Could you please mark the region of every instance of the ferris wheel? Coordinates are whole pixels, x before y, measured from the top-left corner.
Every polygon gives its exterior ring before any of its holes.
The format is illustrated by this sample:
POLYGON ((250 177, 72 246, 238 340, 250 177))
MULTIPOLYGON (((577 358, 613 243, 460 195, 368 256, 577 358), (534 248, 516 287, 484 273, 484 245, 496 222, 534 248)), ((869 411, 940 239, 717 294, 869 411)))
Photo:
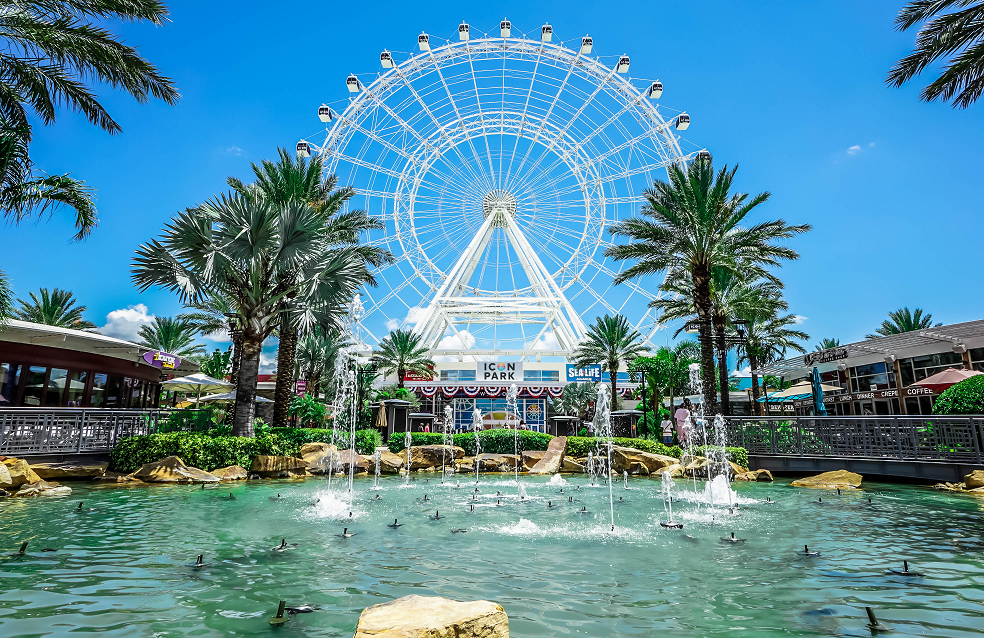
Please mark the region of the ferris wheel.
POLYGON ((361 324, 375 342, 395 327, 412 327, 436 355, 565 356, 584 335, 585 325, 601 314, 624 314, 649 341, 661 327, 649 303, 658 296, 658 282, 613 285, 612 278, 626 266, 603 256, 612 240, 605 227, 640 212, 644 191, 657 179, 667 179, 667 166, 684 163, 699 154, 679 136, 691 124, 689 114, 662 106, 663 83, 629 76, 629 56, 596 57, 591 36, 561 42, 548 24, 529 37, 504 20, 489 34, 462 23, 450 41, 422 32, 412 52, 382 51, 375 74, 351 74, 345 81, 347 100, 323 104, 317 112, 326 129, 297 143, 298 153, 322 153, 327 170, 358 192, 349 205, 383 218, 386 228, 369 240, 392 251, 397 259, 377 272, 380 286, 366 290, 361 324))

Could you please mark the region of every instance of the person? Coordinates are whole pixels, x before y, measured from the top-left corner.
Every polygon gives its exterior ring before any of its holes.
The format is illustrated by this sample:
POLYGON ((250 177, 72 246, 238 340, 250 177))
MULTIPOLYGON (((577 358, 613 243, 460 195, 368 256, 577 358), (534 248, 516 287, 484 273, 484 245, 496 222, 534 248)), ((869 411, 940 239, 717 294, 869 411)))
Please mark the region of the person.
POLYGON ((429 424, 428 424, 424 426, 424 431, 425 433, 429 433, 430 432, 430 428, 429 424))
POLYGON ((688 437, 688 421, 692 413, 692 404, 689 399, 685 398, 680 406, 674 414, 676 422, 677 438, 681 445, 686 444, 688 437))
POLYGON ((668 446, 672 445, 673 435, 673 427, 668 413, 661 423, 662 435, 663 443, 668 446))

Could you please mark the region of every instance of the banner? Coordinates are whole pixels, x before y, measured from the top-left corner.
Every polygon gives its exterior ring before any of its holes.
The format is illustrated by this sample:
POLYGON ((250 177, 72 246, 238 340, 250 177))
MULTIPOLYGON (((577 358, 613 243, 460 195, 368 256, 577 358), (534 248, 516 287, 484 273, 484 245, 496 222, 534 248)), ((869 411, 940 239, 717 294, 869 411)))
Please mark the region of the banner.
POLYGON ((567 364, 566 369, 567 382, 590 382, 597 383, 601 381, 602 374, 601 365, 596 364, 580 368, 573 364, 567 364))
POLYGON ((488 396, 492 398, 497 397, 504 388, 505 387, 499 386, 484 386, 484 391, 488 396))
POLYGON ((558 386, 554 387, 549 387, 548 390, 549 395, 554 398, 560 398, 563 393, 563 386, 558 386))
POLYGON ((466 386, 461 388, 465 395, 470 398, 477 396, 481 388, 477 386, 466 386))
POLYGON ((523 363, 519 362, 481 362, 479 365, 479 377, 478 381, 485 383, 492 382, 512 382, 521 383, 523 380, 523 363))
POLYGON ((457 394, 458 388, 457 386, 445 386, 441 388, 443 394, 446 398, 450 398, 457 394))
POLYGON ((530 397, 540 397, 543 393, 545 387, 539 386, 529 386, 525 388, 530 397))
POLYGON ((437 392, 438 388, 435 386, 421 386, 419 389, 423 395, 427 398, 432 398, 437 392))

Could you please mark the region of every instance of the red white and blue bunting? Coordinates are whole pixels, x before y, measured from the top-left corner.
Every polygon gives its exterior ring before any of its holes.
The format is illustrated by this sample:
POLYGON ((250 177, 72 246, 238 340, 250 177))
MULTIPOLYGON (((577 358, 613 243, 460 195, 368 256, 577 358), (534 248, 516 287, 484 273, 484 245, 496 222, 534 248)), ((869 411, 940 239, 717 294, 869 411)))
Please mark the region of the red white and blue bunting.
POLYGON ((457 386, 442 386, 442 392, 445 397, 448 398, 454 397, 457 394, 458 388, 457 386))
POLYGON ((497 397, 504 388, 500 386, 484 386, 484 391, 488 397, 492 398, 493 397, 497 397))
POLYGON ((470 398, 476 397, 482 388, 478 386, 466 386, 461 388, 465 395, 470 398))
POLYGON ((426 398, 432 398, 437 392, 438 388, 435 386, 422 386, 419 388, 421 392, 426 398))
POLYGON ((530 386, 526 388, 527 393, 532 397, 540 397, 543 393, 545 387, 539 386, 530 386))
POLYGON ((563 391, 563 386, 557 386, 555 387, 549 387, 548 392, 551 397, 558 398, 562 397, 563 391))

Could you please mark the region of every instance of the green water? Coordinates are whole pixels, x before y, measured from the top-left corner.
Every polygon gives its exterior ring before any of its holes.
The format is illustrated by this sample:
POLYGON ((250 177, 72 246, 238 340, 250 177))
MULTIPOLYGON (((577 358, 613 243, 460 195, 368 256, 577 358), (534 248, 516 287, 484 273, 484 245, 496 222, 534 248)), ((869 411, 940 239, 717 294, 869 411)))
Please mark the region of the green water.
POLYGON ((98 631, 114 636, 352 636, 363 608, 409 594, 495 600, 506 609, 514 637, 594 636, 869 636, 863 606, 871 605, 895 636, 973 636, 984 630, 983 502, 918 487, 865 483, 865 491, 841 495, 789 487, 787 483, 735 485, 743 506, 737 513, 684 499, 675 486, 674 517, 685 524, 684 530, 661 529, 657 522, 666 518, 659 480, 637 479, 615 486, 616 532, 610 534, 608 488, 590 487, 586 478, 568 478, 566 486, 551 485, 546 479, 520 478, 529 497, 519 500, 516 485, 504 476, 483 478, 473 501, 474 477, 461 479, 460 489, 440 485, 440 476, 404 487, 399 479, 383 479, 374 491, 371 479, 357 479, 349 519, 346 484, 334 483, 345 503, 328 494, 324 480, 252 482, 215 487, 167 486, 121 488, 75 483, 73 496, 62 499, 5 499, 0 507, 0 636, 65 636, 98 631), (319 606, 321 611, 299 615, 279 630, 267 625, 280 599, 319 606), (916 579, 886 574, 905 558, 925 576, 916 579), (796 556, 805 543, 823 554, 815 559, 796 556), (25 539, 30 542, 26 556, 6 559, 25 539), (287 552, 270 551, 285 537, 297 547, 287 552), (722 543, 733 530, 745 544, 722 543), (346 526, 357 534, 347 539, 338 536, 346 526), (202 553, 207 567, 190 567, 202 553), (447 518, 430 520, 436 509, 447 518), (394 517, 405 525, 390 530, 394 517))

